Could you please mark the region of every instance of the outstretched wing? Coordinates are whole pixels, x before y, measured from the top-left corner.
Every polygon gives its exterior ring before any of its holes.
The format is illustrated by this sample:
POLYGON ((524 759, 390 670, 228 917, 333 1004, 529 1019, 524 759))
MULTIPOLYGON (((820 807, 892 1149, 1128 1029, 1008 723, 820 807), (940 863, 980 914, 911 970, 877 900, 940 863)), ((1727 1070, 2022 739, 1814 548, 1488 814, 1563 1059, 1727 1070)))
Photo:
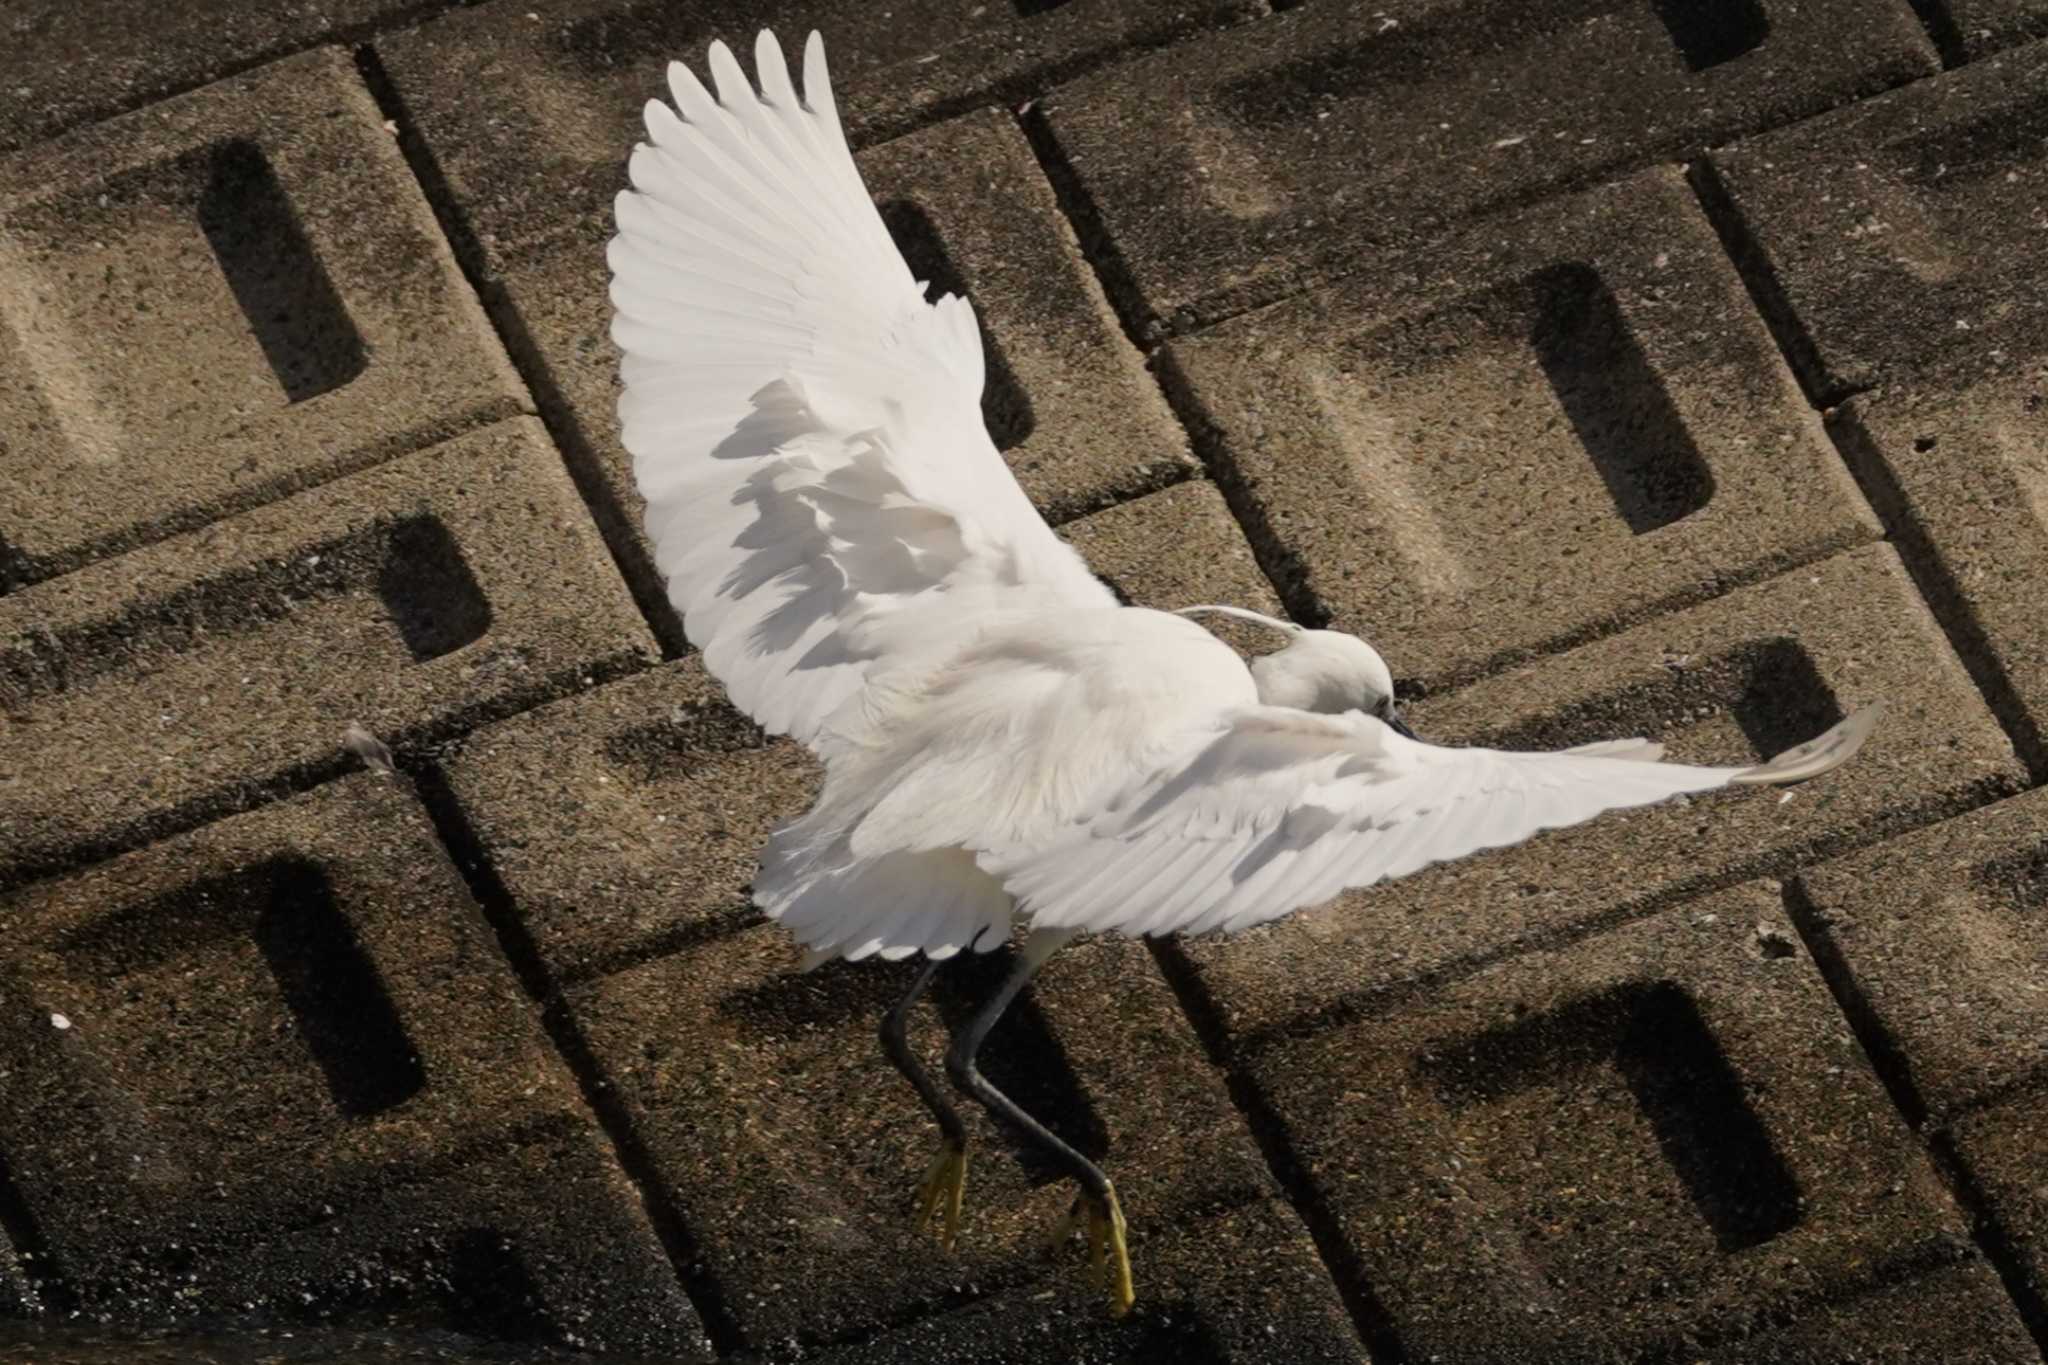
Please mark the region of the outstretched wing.
POLYGON ((829 715, 861 686, 871 663, 912 641, 928 646, 993 609, 1114 605, 1113 597, 1038 517, 994 447, 981 420, 982 342, 972 308, 958 296, 927 303, 861 183, 835 114, 820 36, 809 36, 800 97, 771 33, 757 39, 758 93, 723 43, 708 51, 716 98, 679 62, 668 71, 676 108, 652 100, 645 111, 649 141, 634 148, 609 253, 614 339, 622 351, 620 415, 660 569, 689 636, 736 703, 770 731, 789 733, 817 747, 829 715))
POLYGON ((1617 740, 1549 754, 1441 747, 1408 740, 1365 714, 1324 715, 1261 705, 1229 711, 1170 760, 1131 781, 1107 806, 1079 823, 1069 836, 1025 854, 983 859, 1036 927, 1075 927, 1138 934, 1235 932, 1354 889, 1591 818, 1599 813, 1734 784, 1784 784, 1820 775, 1853 756, 1876 721, 1878 708, 1866 708, 1807 744, 1753 768, 1664 764, 1658 745, 1617 740))

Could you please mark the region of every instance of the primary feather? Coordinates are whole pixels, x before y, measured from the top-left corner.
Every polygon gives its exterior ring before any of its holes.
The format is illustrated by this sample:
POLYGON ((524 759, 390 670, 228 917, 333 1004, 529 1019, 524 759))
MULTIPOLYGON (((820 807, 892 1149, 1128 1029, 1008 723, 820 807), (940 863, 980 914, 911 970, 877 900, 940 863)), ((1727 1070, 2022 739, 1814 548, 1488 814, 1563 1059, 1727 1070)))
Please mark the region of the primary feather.
POLYGON ((1623 739, 1547 755, 1443 748, 1410 741, 1361 710, 1391 685, 1376 653, 1350 637, 1307 631, 1253 675, 1231 649, 1186 617, 1122 606, 1033 510, 981 423, 982 341, 971 307, 957 296, 930 301, 901 258, 860 181, 833 105, 821 39, 809 36, 800 96, 771 34, 756 41, 757 91, 723 43, 708 53, 715 94, 679 63, 669 69, 674 106, 650 101, 609 251, 622 380, 620 418, 670 602, 735 703, 770 731, 796 736, 826 762, 819 802, 771 839, 753 894, 817 959, 993 948, 1020 912, 1035 925, 1157 933, 1240 929, 1356 887, 1622 807, 1738 782, 1796 781, 1843 762, 1869 730, 1869 711, 1772 765, 1744 769, 1663 765, 1658 745, 1623 739))

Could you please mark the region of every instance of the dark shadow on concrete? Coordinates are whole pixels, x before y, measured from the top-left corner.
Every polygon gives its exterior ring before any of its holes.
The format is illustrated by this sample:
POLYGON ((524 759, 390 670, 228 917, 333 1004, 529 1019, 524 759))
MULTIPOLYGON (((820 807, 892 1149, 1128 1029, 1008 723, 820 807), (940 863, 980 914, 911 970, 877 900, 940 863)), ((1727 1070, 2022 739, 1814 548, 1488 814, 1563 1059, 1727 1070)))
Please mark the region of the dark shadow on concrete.
POLYGON ((1747 54, 1762 45, 1769 33, 1769 19, 1758 0, 1653 0, 1653 7, 1690 71, 1700 72, 1747 54))
MULTIPOLYGON (((889 200, 878 206, 881 216, 915 278, 928 283, 927 297, 938 298, 950 293, 971 299, 970 291, 937 226, 923 208, 910 200, 889 200)), ((1035 428, 1035 416, 1030 397, 1017 377, 998 339, 981 325, 985 366, 985 381, 982 396, 983 420, 997 448, 1006 451, 1025 441, 1035 428)))
POLYGON ((1714 479, 1657 372, 1638 343, 1611 290, 1591 266, 1567 262, 1540 271, 1525 282, 1530 291, 1529 340, 1550 385, 1624 521, 1636 535, 1671 524, 1704 507, 1714 492, 1714 479))
POLYGON ((326 870, 308 861, 277 861, 258 870, 265 883, 265 900, 253 924, 253 935, 316 1062, 321 1067, 338 1110, 351 1117, 371 1116, 398 1106, 417 1094, 427 1082, 422 1066, 377 969, 336 900, 326 870))
POLYGON ((425 662, 454 651, 482 637, 491 625, 492 610, 450 531, 436 518, 421 516, 401 521, 388 530, 376 585, 379 596, 414 662, 425 662))
MULTIPOLYGON (((988 1081, 1067 1144, 1092 1161, 1100 1163, 1110 1150, 1108 1128, 1059 1043, 1049 1020, 1028 986, 1015 1000, 984 1041, 978 1056, 979 1068, 988 1081)), ((940 972, 930 993, 951 1035, 960 1032, 1012 971, 1016 960, 1013 950, 1006 948, 988 953, 963 952, 940 972)), ((1003 1135, 1033 1184, 1044 1185, 1064 1178, 1063 1173, 1004 1127, 1003 1135)))
POLYGON ((1761 641, 1738 652, 1742 673, 1741 692, 1731 705, 1732 714, 1759 758, 1768 758, 1813 738, 1845 718, 1835 695, 1820 674, 1808 650, 1788 637, 1761 641))
POLYGON ((1660 1150, 1726 1254, 1759 1245, 1796 1225, 1802 1218, 1799 1187, 1743 1094, 1743 1086, 1689 994, 1672 982, 1632 983, 1575 1000, 1554 1010, 1467 1038, 1418 1067, 1455 1108, 1483 1105, 1527 1088, 1571 1083, 1578 1071, 1611 1063, 1623 1079, 1655 1135, 1660 1150))
POLYGON ((340 388, 359 376, 367 364, 363 342, 306 235, 293 205, 259 146, 239 138, 209 148, 206 180, 197 205, 198 222, 289 403, 297 403, 340 388))
POLYGON ((456 1236, 441 1258, 443 1304, 452 1328, 484 1338, 506 1341, 557 1341, 565 1334, 545 1310, 543 1295, 515 1247, 497 1229, 471 1228, 456 1236))

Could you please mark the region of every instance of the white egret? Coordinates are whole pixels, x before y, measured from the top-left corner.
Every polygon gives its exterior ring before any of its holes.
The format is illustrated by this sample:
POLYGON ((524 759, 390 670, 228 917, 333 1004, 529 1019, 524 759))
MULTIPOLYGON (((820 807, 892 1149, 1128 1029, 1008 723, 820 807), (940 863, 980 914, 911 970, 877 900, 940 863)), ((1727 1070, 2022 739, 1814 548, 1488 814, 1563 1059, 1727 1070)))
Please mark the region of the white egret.
POLYGON ((1871 729, 1871 709, 1761 767, 1666 765, 1656 744, 1628 739, 1541 754, 1420 743, 1397 717, 1388 665, 1362 640, 1217 605, 1174 613, 1123 606, 1035 513, 983 428, 983 341, 964 298, 926 299, 866 193, 839 126, 819 35, 808 38, 800 93, 771 34, 756 41, 758 91, 723 43, 708 50, 715 96, 680 62, 668 68, 674 106, 650 100, 608 253, 624 390, 618 405, 660 571, 689 636, 736 703, 766 729, 804 741, 825 763, 823 794, 768 842, 752 895, 817 960, 926 956, 907 996, 882 1022, 883 1045, 940 1122, 945 1141, 921 1189, 920 1214, 950 1247, 958 1229, 968 1141, 959 1117, 904 1043, 904 1018, 945 958, 1006 943, 1016 922, 1030 929, 1010 978, 951 1045, 946 1070, 955 1084, 1047 1151, 1081 1188, 1061 1236, 1082 1218, 1116 1312, 1133 1301, 1122 1215, 1110 1180, 987 1083, 975 1059, 990 1026, 1052 952, 1082 930, 1144 935, 1238 931, 1382 880, 1626 807, 1727 785, 1802 781, 1846 761, 1871 729), (1189 613, 1246 615, 1286 634, 1286 647, 1247 664, 1189 613))

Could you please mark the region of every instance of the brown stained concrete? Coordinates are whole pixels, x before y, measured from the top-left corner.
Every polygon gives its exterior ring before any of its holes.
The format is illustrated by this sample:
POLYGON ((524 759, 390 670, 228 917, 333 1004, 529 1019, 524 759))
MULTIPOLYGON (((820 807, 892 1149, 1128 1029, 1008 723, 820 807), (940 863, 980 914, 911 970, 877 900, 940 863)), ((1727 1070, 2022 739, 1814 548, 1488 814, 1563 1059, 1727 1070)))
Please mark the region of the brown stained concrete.
MULTIPOLYGON (((965 1109, 973 1144, 960 1248, 949 1257, 910 1226, 915 1189, 938 1145, 938 1130, 877 1048, 875 1024, 909 982, 910 964, 841 963, 798 976, 787 935, 767 924, 720 936, 568 991, 568 1008, 749 1343, 852 1337, 990 1293, 1079 1320, 1103 1311, 1075 1249, 1058 1262, 1046 1256, 1045 1241, 1075 1192, 969 1102, 965 1109)), ((1277 1198, 1269 1172, 1167 983, 1142 946, 1118 939, 1064 950, 991 1035, 982 1056, 988 1078, 1111 1174, 1128 1220, 1140 1304, 1123 1341, 1180 1329, 1229 1342, 1225 1360, 1364 1359, 1301 1222, 1277 1198)), ((913 1045, 935 1069, 947 1040, 1002 978, 1008 955, 977 957, 950 967, 912 1028, 913 1045)))
MULTIPOLYGON (((2032 0, 1437 0, 1265 7, 1254 0, 874 5, 521 0, 60 6, 23 0, 0 30, 0 827, 0 1360, 532 1360, 576 1342, 608 1359, 882 1362, 1083 1361, 2040 1361, 2048 1334, 2033 876, 2043 659, 2030 601, 2040 538, 2039 76, 2032 0), (814 791, 815 765, 732 713, 666 618, 616 449, 602 263, 609 201, 663 63, 768 23, 825 29, 862 163, 919 271, 970 290, 991 344, 989 419, 1026 487, 1120 593, 1155 606, 1232 602, 1327 612, 1386 644, 1426 737, 1544 747, 1644 731, 1686 759, 1741 762, 1880 697, 1893 709, 1857 762, 1815 785, 1635 811, 1353 896, 1232 944, 1081 943, 1059 955, 987 1051, 990 1072, 1108 1167, 1126 1196, 1141 1304, 1112 1322, 1078 1266, 1037 1250, 1067 1194, 980 1114, 961 1254, 948 1259, 905 1225, 936 1131, 874 1046, 873 1025, 909 968, 863 963, 798 977, 782 934, 743 907, 759 838, 814 791), (1333 428, 1386 443, 1389 414, 1423 436, 1367 516, 1333 428), (1112 316, 1176 334, 1343 277, 1338 288, 1139 357, 1112 316), (391 740, 408 776, 352 776, 351 719, 391 740), (106 1348, 96 1334, 165 1325, 214 1333, 193 1346, 106 1348), (1298 369, 1336 358, 1332 422, 1306 409, 1298 369), (412 451, 522 403, 501 343, 543 414, 412 451), (97 485, 63 461, 119 448, 97 485), (289 57, 336 33, 365 48, 289 57)), ((932 1057, 1002 963, 949 967, 913 1034, 932 1057)))
POLYGON ((2038 378, 2048 353, 2048 227, 2048 47, 2035 43, 1781 131, 1712 151, 1702 180, 1734 230, 1744 266, 1764 299, 1808 391, 1827 404, 1874 385, 1910 392, 1949 392, 1978 382, 2038 378))
POLYGON ((1958 54, 1973 62, 2005 48, 2048 37, 2048 3, 2043 0, 1933 0, 1929 27, 1943 48, 1945 60, 1953 61, 1958 54))
POLYGON ((1694 198, 1675 170, 1662 169, 1491 222, 1416 252, 1377 254, 1341 286, 1248 315, 1167 347, 1170 382, 1291 597, 1309 615, 1373 639, 1403 679, 1434 689, 1875 538, 1880 528, 1784 365, 1694 198))
POLYGON ((475 1329, 516 1322, 541 1338, 699 1354, 702 1333, 644 1216, 405 779, 365 773, 0 900, 1 983, 15 1006, 0 1031, 0 1139, 11 1193, 35 1210, 44 1250, 31 1269, 90 1317, 140 1324, 258 1310, 306 1320, 415 1300, 475 1329))
POLYGON ((1125 294, 1118 302, 1147 334, 1197 327, 1355 269, 1389 247, 1429 239, 1468 218, 1607 179, 1653 162, 1679 160, 1748 130, 1779 125, 1935 71, 1937 58, 1905 0, 1759 0, 1718 6, 1613 4, 1590 0, 1410 0, 1410 4, 1302 6, 1265 23, 1187 43, 1057 89, 1039 106, 1079 183, 1125 294))
POLYGON ((704 52, 713 40, 724 40, 752 67, 753 36, 763 27, 776 30, 795 69, 808 31, 826 34, 837 106, 856 146, 879 141, 947 112, 1001 103, 1042 91, 1062 73, 1110 63, 1121 52, 1264 14, 1261 0, 1077 0, 960 6, 949 0, 893 0, 886 7, 840 0, 712 0, 684 5, 658 0, 494 0, 380 40, 375 47, 443 187, 496 273, 512 264, 508 257, 610 209, 646 100, 663 95, 667 62, 687 59, 702 76, 704 52))
MULTIPOLYGON (((1253 1082, 1287 1133, 1314 1199, 1336 1223, 1411 1357, 1441 1361, 1634 1360, 1699 1332, 1725 1339, 1795 1310, 1898 1282, 1972 1256, 1962 1220, 1865 1059, 1769 884, 1751 882, 1600 936, 1528 955, 1346 1024, 1268 1047, 1247 1064, 1253 1082)), ((1967 1302, 1981 1333, 2024 1343, 2013 1308, 1982 1285, 1967 1302)))
POLYGON ((259 801, 281 788, 342 770, 344 733, 353 722, 403 749, 643 665, 653 644, 537 421, 517 419, 170 540, 0 598, 0 885, 259 801))
POLYGON ((1664 1365, 1918 1365, 1933 1360, 1949 1365, 2030 1365, 2038 1351, 2011 1306, 1997 1274, 1979 1258, 1968 1258, 1936 1266, 1903 1282, 1886 1282, 1806 1310, 1785 1324, 1729 1326, 1711 1322, 1648 1360, 1664 1365))
POLYGON ((1936 1121, 1996 1095, 2048 1081, 2048 928, 2040 911, 2048 900, 2048 794, 2037 790, 1801 873, 1797 883, 1814 925, 1853 987, 1853 997, 1902 1069, 1916 1103, 1936 1121))
POLYGON ((2037 1307, 2048 1299, 2048 1183, 2041 1154, 2042 1135, 2048 1132, 2048 1094, 2037 1088, 1958 1120, 1944 1137, 1944 1146, 1954 1152, 1983 1210, 1984 1219, 2010 1260, 2018 1292, 2037 1307))
POLYGON ((455 263, 378 110, 343 51, 323 48, 0 160, 0 586, 47 577, 93 559, 206 522, 526 408, 526 395, 455 263))
POLYGON ((71 127, 143 105, 315 43, 340 40, 380 27, 416 21, 461 0, 323 0, 318 4, 251 3, 247 0, 181 0, 173 5, 154 0, 12 0, 0 22, 0 152, 26 146, 71 127))

